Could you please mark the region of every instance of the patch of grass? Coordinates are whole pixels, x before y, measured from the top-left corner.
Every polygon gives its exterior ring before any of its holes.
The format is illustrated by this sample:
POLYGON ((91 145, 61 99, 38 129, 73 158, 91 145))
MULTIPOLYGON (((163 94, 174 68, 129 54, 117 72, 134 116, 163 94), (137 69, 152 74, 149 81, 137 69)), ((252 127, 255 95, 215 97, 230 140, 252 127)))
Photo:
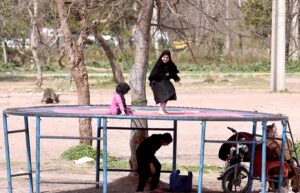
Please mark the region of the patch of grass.
MULTIPOLYGON (((300 156, 300 141, 297 141, 295 144, 295 149, 298 156, 299 158, 300 156)), ((295 155, 294 154, 294 156, 295 156, 295 155)))
MULTIPOLYGON (((87 145, 79 144, 81 145, 74 146, 64 151, 61 155, 61 159, 66 160, 77 160, 83 157, 90 157, 94 159, 96 159, 96 149, 88 145, 87 145)), ((109 154, 107 159, 108 168, 119 169, 129 169, 129 165, 127 160, 121 159, 110 155, 109 154)), ((103 156, 102 152, 100 152, 100 158, 104 157, 103 156)))
POLYGON ((81 144, 76 146, 75 146, 68 149, 61 154, 61 159, 68 160, 77 160, 83 157, 90 157, 94 159, 96 159, 96 150, 91 147, 91 146, 81 144))
POLYGON ((90 77, 89 81, 91 86, 91 87, 96 88, 101 87, 101 88, 109 86, 112 86, 114 84, 113 77, 110 75, 106 75, 102 77, 90 77))
POLYGON ((203 82, 208 83, 215 83, 215 80, 213 76, 209 74, 208 74, 204 80, 203 82))
POLYGON ((15 71, 15 70, 19 65, 16 63, 10 63, 12 62, 5 63, 2 61, 0 61, 0 72, 4 72, 15 71))
POLYGON ((204 173, 219 172, 222 170, 222 167, 213 165, 205 165, 204 168, 204 173))
MULTIPOLYGON (((61 156, 61 159, 68 160, 77 160, 83 157, 90 157, 94 159, 96 159, 96 151, 93 147, 86 145, 82 145, 82 144, 70 148, 63 152, 61 156)), ((108 160, 107 164, 109 169, 130 169, 129 165, 128 160, 126 160, 109 155, 108 156, 108 160)), ((199 166, 191 165, 179 165, 177 168, 184 172, 185 171, 198 172, 199 166)), ((204 168, 204 173, 219 172, 222 168, 218 166, 210 165, 205 165, 204 168)), ((172 164, 168 163, 162 163, 162 170, 172 171, 172 164)), ((103 157, 102 152, 100 152, 100 157, 102 158, 103 157)))
MULTIPOLYGON (((178 169, 184 172, 184 171, 187 172, 189 171, 194 172, 199 172, 199 166, 193 165, 180 165, 176 167, 178 168, 178 169)), ((204 168, 204 173, 220 172, 222 169, 223 168, 218 166, 212 165, 205 165, 204 168)), ((162 163, 162 170, 168 170, 168 171, 172 170, 172 165, 169 163, 162 163)))

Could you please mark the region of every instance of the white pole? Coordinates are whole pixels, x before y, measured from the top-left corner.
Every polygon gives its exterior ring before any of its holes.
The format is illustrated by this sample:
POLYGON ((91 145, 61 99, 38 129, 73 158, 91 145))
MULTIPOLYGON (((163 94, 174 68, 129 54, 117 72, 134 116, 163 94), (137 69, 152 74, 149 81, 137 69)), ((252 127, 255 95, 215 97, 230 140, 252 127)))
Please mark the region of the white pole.
POLYGON ((274 91, 284 91, 285 89, 285 28, 286 10, 285 0, 273 0, 272 3, 272 35, 271 40, 272 38, 271 49, 271 90, 274 91))

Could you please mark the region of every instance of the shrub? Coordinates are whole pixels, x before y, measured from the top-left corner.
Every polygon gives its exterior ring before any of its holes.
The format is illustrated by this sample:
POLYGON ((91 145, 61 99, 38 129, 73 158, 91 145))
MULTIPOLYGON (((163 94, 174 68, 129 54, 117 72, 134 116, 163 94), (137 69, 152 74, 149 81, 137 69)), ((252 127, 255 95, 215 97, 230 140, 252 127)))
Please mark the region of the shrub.
POLYGON ((5 62, 0 61, 0 72, 14 71, 16 68, 17 66, 18 68, 18 64, 9 62, 7 63, 3 63, 5 62))

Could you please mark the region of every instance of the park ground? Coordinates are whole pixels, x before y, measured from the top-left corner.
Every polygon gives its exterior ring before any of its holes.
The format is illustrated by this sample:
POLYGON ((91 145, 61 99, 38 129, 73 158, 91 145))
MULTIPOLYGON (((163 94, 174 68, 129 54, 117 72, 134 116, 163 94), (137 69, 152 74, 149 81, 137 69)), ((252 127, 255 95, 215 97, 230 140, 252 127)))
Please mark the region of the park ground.
MULTIPOLYGON (((300 75, 296 74, 288 75, 286 81, 287 90, 283 92, 270 92, 269 74, 236 74, 213 74, 206 76, 183 74, 181 85, 175 84, 179 100, 170 102, 168 106, 177 106, 257 111, 278 114, 284 114, 288 116, 295 141, 300 138, 300 121, 300 75)), ((65 141, 42 140, 41 147, 42 156, 41 167, 41 179, 47 181, 63 181, 94 180, 95 173, 94 168, 88 165, 77 166, 73 163, 59 159, 60 153, 72 146, 77 145, 79 141, 63 140, 65 141)), ((16 107, 40 106, 43 92, 35 87, 33 79, 27 79, 23 77, 14 78, 10 74, 0 76, 0 110, 16 107)), ((178 140, 177 165, 192 166, 199 165, 199 146, 201 134, 200 129, 202 125, 198 122, 178 122, 178 140)), ((42 123, 42 133, 52 135, 78 135, 78 122, 73 119, 65 119, 43 118, 42 123)), ((73 82, 70 86, 68 78, 47 78, 42 88, 50 87, 54 88, 60 96, 60 105, 70 105, 77 104, 77 96, 73 82)), ((111 155, 127 160, 130 155, 129 143, 130 131, 108 131, 108 150, 111 155)), ((229 126, 233 127, 240 131, 252 131, 252 122, 207 122, 206 138, 224 140, 232 134, 225 128, 229 126)), ((9 137, 11 150, 12 172, 26 171, 25 138, 23 134, 14 134, 9 137)), ((108 177, 109 183, 107 192, 120 193, 134 192, 137 179, 133 177, 127 177, 128 173, 119 173, 109 172, 108 177)), ((48 184, 41 184, 41 192, 66 193, 103 192, 95 189, 93 185, 48 184)), ((112 84, 105 84, 98 80, 91 87, 91 104, 110 104, 114 89, 112 84)), ((7 188, 4 141, 3 136, 3 126, 1 123, 0 142, 0 193, 7 193, 7 188)), ((211 170, 204 174, 204 192, 222 192, 220 182, 216 179, 219 174, 219 170, 211 170)), ((218 150, 221 144, 205 144, 205 166, 221 166, 225 163, 218 159, 218 150)), ((20 193, 28 192, 28 179, 24 177, 13 178, 14 192, 20 193)), ((170 146, 161 148, 157 153, 157 157, 164 163, 171 163, 172 150, 170 146)), ((9 116, 8 129, 20 129, 24 126, 22 117, 9 116)), ((32 157, 35 167, 35 135, 34 131, 35 119, 30 117, 29 122, 31 133, 32 157)), ((153 121, 148 124, 154 127, 171 126, 171 122, 163 121, 153 121)), ((110 120, 108 125, 128 126, 130 122, 124 121, 110 120)), ((147 93, 148 105, 155 105, 151 91, 147 84, 147 93)), ((162 174, 162 187, 168 187, 168 174, 162 174)), ((198 183, 198 173, 194 172, 193 184, 195 189, 198 183)), ((255 183, 255 189, 259 190, 261 184, 255 183)), ((261 124, 258 124, 258 132, 261 132, 261 124)), ((130 104, 130 95, 125 98, 130 104)), ((93 121, 93 127, 97 123, 93 121)))

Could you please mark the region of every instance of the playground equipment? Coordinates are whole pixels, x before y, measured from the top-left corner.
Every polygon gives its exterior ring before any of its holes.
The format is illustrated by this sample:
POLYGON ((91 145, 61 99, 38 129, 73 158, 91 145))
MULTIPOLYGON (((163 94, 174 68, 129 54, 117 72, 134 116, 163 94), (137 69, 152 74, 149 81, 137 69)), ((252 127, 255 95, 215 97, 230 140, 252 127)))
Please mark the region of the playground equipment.
MULTIPOLYGON (((12 193, 12 177, 25 176, 29 176, 29 192, 33 192, 32 166, 31 159, 31 152, 29 136, 29 131, 34 132, 29 128, 28 117, 35 117, 36 121, 35 129, 36 137, 36 177, 35 181, 36 193, 40 193, 40 167, 41 159, 40 155, 41 139, 83 139, 82 137, 66 136, 49 136, 41 135, 42 128, 41 125, 41 118, 54 118, 58 117, 67 118, 90 118, 98 120, 97 131, 97 136, 90 138, 83 138, 97 140, 96 180, 95 184, 99 185, 99 172, 103 169, 103 193, 107 193, 107 174, 108 170, 107 165, 107 129, 113 129, 107 126, 107 119, 130 120, 142 119, 151 120, 167 120, 173 122, 173 128, 167 129, 173 132, 174 143, 173 144, 173 165, 172 169, 176 169, 177 121, 194 121, 201 122, 201 136, 199 136, 200 144, 199 172, 198 183, 198 193, 202 192, 205 143, 223 143, 227 141, 219 140, 209 140, 205 138, 206 126, 206 122, 221 121, 230 121, 253 122, 252 134, 256 136, 257 123, 262 122, 262 161, 261 182, 262 180, 261 191, 264 193, 266 192, 265 181, 266 183, 266 143, 266 125, 268 121, 281 121, 283 126, 282 131, 283 151, 286 140, 286 131, 288 123, 288 117, 280 114, 272 114, 256 112, 216 109, 195 108, 181 107, 167 107, 168 115, 161 115, 157 114, 158 108, 153 106, 130 106, 134 111, 134 115, 127 115, 123 116, 117 115, 110 115, 104 114, 110 106, 106 105, 82 106, 72 105, 68 106, 48 106, 20 108, 11 108, 3 111, 3 123, 5 144, 8 187, 8 192, 12 193), (19 133, 24 131, 26 138, 26 143, 28 166, 28 172, 16 174, 12 174, 11 169, 9 139, 9 135, 15 133, 19 133), (8 130, 8 120, 9 116, 20 116, 24 118, 24 129, 18 130, 8 130), (100 140, 103 140, 103 168, 99 169, 100 149, 100 140), (103 131, 103 135, 101 138, 101 128, 103 131)), ((255 148, 251 149, 250 166, 249 172, 251 177, 253 174, 253 164, 255 148)), ((282 182, 284 157, 282 151, 281 162, 281 167, 279 176, 279 186, 282 182)), ((113 127, 116 129, 132 129, 129 127, 113 127)), ((249 143, 254 147, 256 143, 254 138, 249 143)), ((249 191, 251 192, 251 188, 252 180, 250 179, 249 191)), ((154 129, 152 128, 134 128, 137 129, 154 129)), ((159 130, 160 128, 154 128, 159 130)))

